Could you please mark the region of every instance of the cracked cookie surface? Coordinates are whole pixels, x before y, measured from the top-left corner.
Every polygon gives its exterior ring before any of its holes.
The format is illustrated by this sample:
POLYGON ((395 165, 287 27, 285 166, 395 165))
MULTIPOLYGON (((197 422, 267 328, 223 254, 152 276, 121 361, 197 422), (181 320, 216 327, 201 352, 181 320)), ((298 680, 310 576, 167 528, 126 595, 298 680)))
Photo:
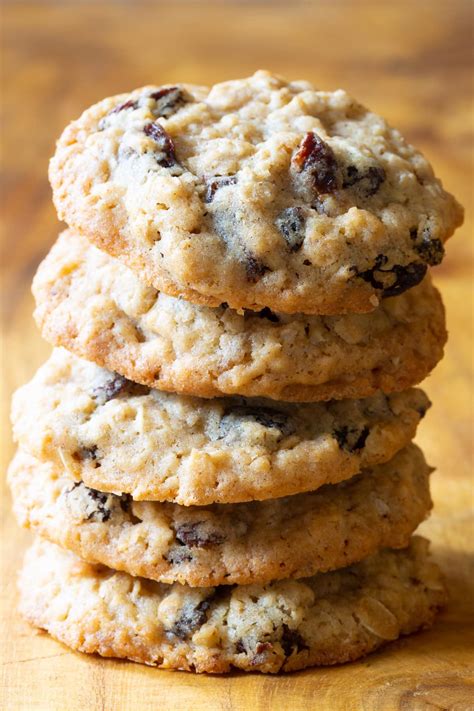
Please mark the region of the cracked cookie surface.
POLYGON ((211 503, 234 503, 249 500, 275 498, 317 489, 321 485, 348 479, 362 469, 388 460, 413 439, 418 423, 430 405, 426 395, 417 389, 386 395, 380 393, 364 400, 349 400, 302 404, 236 397, 207 400, 167 393, 134 384, 123 377, 75 356, 64 349, 55 349, 51 357, 37 372, 32 381, 19 389, 12 399, 12 419, 15 438, 23 449, 42 461, 50 461, 64 468, 76 479, 95 489, 131 494, 134 499, 172 501, 186 505, 203 505, 211 503))
POLYGON ((107 494, 74 481, 66 472, 49 463, 41 463, 22 452, 18 453, 9 469, 9 483, 12 490, 15 513, 19 522, 91 562, 99 562, 120 570, 168 583, 178 582, 196 586, 237 583, 241 584, 304 576, 350 564, 372 553, 380 547, 405 547, 414 530, 430 511, 429 476, 430 470, 416 445, 409 445, 389 462, 367 470, 345 482, 322 487, 315 492, 258 502, 186 507, 169 503, 133 501, 129 495, 107 494))
POLYGON ((301 580, 289 580, 259 585, 213 588, 191 588, 177 584, 169 586, 90 564, 48 542, 38 540, 27 553, 19 581, 21 599, 20 610, 27 620, 73 649, 106 657, 119 657, 159 667, 201 672, 224 673, 234 669, 272 673, 353 661, 402 636, 431 625, 436 614, 447 599, 438 567, 429 560, 427 540, 415 536, 406 550, 383 550, 351 567, 301 580))
POLYGON ((258 396, 287 401, 310 401, 367 397, 379 390, 387 393, 406 389, 421 381, 442 357, 446 336, 444 311, 440 296, 427 277, 421 284, 399 296, 385 299, 373 313, 330 316, 283 315, 269 310, 238 312, 224 306, 217 308, 196 305, 164 294, 142 284, 133 272, 116 260, 90 245, 85 238, 66 230, 60 237, 40 266, 32 284, 37 304, 35 317, 44 337, 55 345, 62 345, 78 355, 119 373, 130 380, 163 390, 209 398, 224 395, 258 396))
POLYGON ((144 88, 100 101, 65 129, 49 167, 54 199, 60 218, 90 238, 97 245, 125 262, 150 284, 164 292, 215 307, 226 301, 232 308, 271 309, 287 313, 329 314, 372 311, 382 298, 398 294, 420 282, 430 264, 438 264, 443 258, 443 244, 462 221, 462 210, 453 197, 444 191, 426 159, 378 116, 364 108, 343 91, 317 92, 308 82, 288 82, 262 71, 252 77, 207 88, 188 85, 144 88))

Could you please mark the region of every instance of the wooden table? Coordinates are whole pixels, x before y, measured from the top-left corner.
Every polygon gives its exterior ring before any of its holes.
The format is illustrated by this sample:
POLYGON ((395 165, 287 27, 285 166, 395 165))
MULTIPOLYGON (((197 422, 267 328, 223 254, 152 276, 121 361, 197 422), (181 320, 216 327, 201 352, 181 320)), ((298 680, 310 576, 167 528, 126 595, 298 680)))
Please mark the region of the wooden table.
POLYGON ((448 257, 435 275, 446 301, 450 336, 445 358, 425 386, 434 403, 416 438, 438 469, 432 480, 436 511, 421 530, 433 540, 433 551, 448 577, 452 601, 433 630, 395 644, 361 662, 348 666, 314 670, 277 678, 239 674, 224 678, 158 671, 136 665, 81 656, 29 628, 15 613, 15 574, 27 536, 18 530, 9 512, 9 495, 2 489, 1 555, 3 568, 1 602, 4 690, 3 710, 54 711, 172 709, 317 709, 332 710, 453 709, 459 711, 474 707, 468 654, 473 652, 472 615, 474 570, 471 473, 472 457, 472 288, 471 139, 472 119, 469 108, 471 82, 469 62, 474 3, 469 0, 327 2, 212 2, 11 2, 3 6, 4 104, 3 157, 4 234, 2 260, 3 371, 2 410, 2 461, 5 467, 13 451, 7 418, 11 391, 31 376, 50 350, 34 329, 29 284, 38 263, 55 238, 58 229, 45 172, 55 138, 66 123, 99 98, 144 84, 180 81, 207 83, 244 75, 265 66, 293 78, 308 78, 321 88, 344 87, 396 125, 429 156, 445 184, 468 208, 465 225, 449 246, 448 257))

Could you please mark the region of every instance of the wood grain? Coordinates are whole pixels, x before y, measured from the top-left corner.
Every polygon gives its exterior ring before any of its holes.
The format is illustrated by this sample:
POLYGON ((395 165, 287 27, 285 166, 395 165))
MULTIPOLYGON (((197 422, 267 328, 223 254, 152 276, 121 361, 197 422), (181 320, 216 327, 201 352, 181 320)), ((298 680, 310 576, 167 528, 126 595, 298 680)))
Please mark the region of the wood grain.
POLYGON ((293 78, 308 78, 321 88, 343 87, 390 120, 428 155, 445 184, 467 207, 466 223, 450 244, 446 261, 434 271, 446 302, 450 337, 445 359, 425 385, 434 403, 417 439, 438 469, 432 480, 436 511, 421 530, 433 539, 433 551, 446 573, 452 601, 433 631, 401 641, 357 664, 275 678, 238 674, 225 678, 156 671, 135 665, 80 656, 29 628, 15 615, 15 574, 27 536, 17 529, 9 512, 10 500, 3 485, 1 542, 2 578, 1 596, 3 709, 48 711, 172 709, 240 709, 410 710, 473 709, 473 602, 474 558, 472 506, 472 322, 473 318, 471 185, 472 177, 471 48, 474 4, 469 0, 318 2, 111 2, 14 2, 3 4, 3 143, 2 335, 2 457, 3 471, 13 451, 7 418, 11 391, 30 377, 49 351, 32 324, 29 285, 36 266, 59 231, 46 178, 47 162, 60 129, 86 106, 104 96, 145 84, 184 80, 201 84, 245 75, 263 66, 293 78))

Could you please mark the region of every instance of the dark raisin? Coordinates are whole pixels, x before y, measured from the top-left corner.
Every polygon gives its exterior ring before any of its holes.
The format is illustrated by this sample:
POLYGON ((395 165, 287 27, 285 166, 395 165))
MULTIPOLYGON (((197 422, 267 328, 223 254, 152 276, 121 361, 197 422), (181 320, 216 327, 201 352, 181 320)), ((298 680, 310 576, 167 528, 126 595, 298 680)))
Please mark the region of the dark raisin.
POLYGON ((131 495, 129 494, 122 494, 119 501, 120 505, 120 506, 125 513, 130 513, 131 509, 132 502, 133 500, 131 495))
POLYGON ((144 126, 144 133, 152 139, 156 144, 159 150, 156 153, 156 159, 159 165, 163 167, 169 168, 173 166, 177 163, 175 152, 175 147, 172 139, 162 126, 158 123, 149 123, 144 126))
POLYGON ((189 603, 185 605, 181 614, 170 631, 175 637, 184 640, 188 638, 200 627, 207 621, 208 613, 212 599, 212 597, 200 602, 197 606, 193 606, 189 603))
POLYGON ((419 262, 414 262, 405 266, 395 265, 389 272, 395 276, 395 281, 388 287, 384 288, 383 293, 384 298, 396 296, 415 286, 421 282, 427 271, 427 265, 419 262))
POLYGON ((343 188, 355 186, 366 197, 373 196, 379 189, 386 177, 385 170, 380 166, 373 165, 361 171, 355 165, 349 165, 346 169, 346 174, 343 181, 343 188))
POLYGON ((383 289, 384 285, 381 281, 376 278, 376 272, 381 271, 381 267, 385 265, 388 260, 385 255, 379 254, 376 258, 373 267, 369 269, 365 270, 361 272, 357 270, 357 275, 365 281, 371 284, 375 288, 379 289, 383 289))
POLYGON ((120 395, 126 393, 129 395, 144 395, 149 393, 149 389, 145 386, 135 383, 120 375, 113 373, 108 380, 104 383, 96 387, 92 391, 92 396, 100 406, 120 395))
MULTIPOLYGON (((94 521, 105 522, 109 520, 114 510, 119 512, 119 506, 122 511, 130 514, 131 503, 132 501, 131 496, 127 494, 117 495, 110 493, 105 493, 86 486, 83 482, 76 482, 66 493, 70 498, 68 501, 68 505, 72 506, 74 511, 85 521, 94 521)), ((140 521, 137 518, 135 522, 140 521)))
POLYGON ((358 168, 354 165, 348 165, 345 170, 345 176, 343 182, 343 187, 345 188, 350 187, 356 183, 359 179, 359 172, 358 168))
POLYGON ((118 498, 118 502, 122 511, 127 514, 128 518, 128 523, 135 525, 141 523, 142 519, 135 515, 132 509, 133 500, 131 495, 122 493, 118 498))
POLYGON ((304 650, 308 650, 309 647, 301 636, 296 630, 291 630, 286 624, 282 624, 282 635, 280 641, 282 647, 286 657, 289 657, 294 652, 298 653, 304 650))
POLYGON ((305 238, 305 213, 304 208, 297 206, 285 209, 278 217, 275 224, 283 236, 291 252, 297 252, 301 247, 305 238))
POLYGON ((335 155, 330 146, 326 143, 314 132, 308 132, 304 138, 292 159, 292 166, 297 178, 296 188, 309 202, 316 196, 333 192, 338 189, 340 182, 339 169, 335 155))
POLYGON ((81 498, 84 502, 84 520, 105 522, 108 521, 111 515, 111 509, 115 496, 112 494, 107 494, 86 486, 81 482, 76 482, 67 493, 70 494, 77 490, 81 495, 81 498), (82 498, 83 495, 85 498, 85 502, 82 498))
POLYGON ((440 265, 444 257, 445 251, 443 244, 438 238, 432 238, 430 231, 426 226, 422 231, 421 239, 418 239, 418 230, 415 228, 410 231, 410 235, 413 240, 416 240, 414 247, 415 250, 423 260, 423 261, 432 266, 440 265))
POLYGON ((205 179, 206 186, 206 190, 204 199, 205 203, 211 203, 217 190, 222 187, 229 185, 233 185, 237 183, 237 176, 216 176, 205 179))
POLYGON ((269 269, 262 261, 252 255, 246 254, 245 265, 246 274, 248 281, 254 283, 258 281, 269 269))
POLYGON ((97 446, 93 445, 95 446, 89 447, 83 447, 77 450, 74 454, 74 458, 81 460, 89 460, 96 461, 98 456, 97 454, 98 450, 97 446))
POLYGON ((222 418, 221 425, 221 430, 225 431, 232 427, 232 423, 226 418, 235 418, 242 420, 252 420, 267 428, 279 430, 283 436, 288 436, 296 431, 296 425, 286 413, 270 408, 245 405, 238 405, 226 409, 222 418))
POLYGON ((244 310, 244 316, 264 318, 274 323, 279 323, 280 321, 278 316, 272 311, 268 307, 264 307, 262 310, 258 311, 247 310, 249 309, 244 310))
POLYGON ((363 448, 370 431, 368 427, 365 427, 361 430, 352 427, 344 426, 334 432, 334 436, 336 439, 340 448, 352 453, 359 451, 363 448))
POLYGON ((98 520, 104 522, 110 519, 111 514, 111 510, 108 504, 109 495, 91 488, 87 487, 89 497, 94 503, 96 507, 95 510, 90 513, 87 518, 89 520, 98 520))
POLYGON ((399 265, 395 265, 387 269, 381 269, 387 262, 387 258, 383 255, 378 255, 372 268, 361 272, 356 271, 358 277, 369 283, 375 289, 382 290, 382 295, 384 298, 398 295, 421 282, 427 271, 427 265, 420 262, 413 262, 405 266, 399 265))
POLYGON ((420 418, 424 418, 425 415, 427 411, 431 405, 428 403, 426 406, 424 405, 417 408, 416 410, 420 416, 420 418))
POLYGON ((236 643, 235 644, 235 652, 239 654, 239 653, 243 653, 246 652, 246 649, 242 639, 238 639, 236 643))
POLYGON ((180 543, 191 548, 195 547, 200 548, 205 548, 221 544, 226 539, 222 535, 215 531, 207 529, 205 522, 198 522, 194 523, 184 523, 177 526, 175 530, 176 539, 180 543))
POLYGON ((168 118, 184 105, 188 100, 183 91, 179 87, 173 86, 175 87, 165 87, 150 94, 150 98, 156 102, 156 106, 152 110, 153 116, 168 118))
POLYGON ((124 110, 130 109, 135 110, 138 106, 138 101, 134 100, 129 100, 124 103, 117 106, 113 109, 110 111, 108 115, 110 115, 118 113, 124 110))

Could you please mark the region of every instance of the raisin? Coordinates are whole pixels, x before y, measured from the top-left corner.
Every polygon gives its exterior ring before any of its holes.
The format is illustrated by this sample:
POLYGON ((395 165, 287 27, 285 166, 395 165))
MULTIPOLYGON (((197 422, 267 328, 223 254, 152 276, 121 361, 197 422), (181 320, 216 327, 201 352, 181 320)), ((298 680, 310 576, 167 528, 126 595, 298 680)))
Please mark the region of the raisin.
POLYGON ((389 271, 395 276, 395 280, 393 284, 383 290, 383 296, 384 298, 396 296, 415 286, 421 282, 427 271, 427 265, 419 262, 414 262, 404 266, 400 265, 396 265, 389 271))
POLYGON ((246 274, 248 281, 254 283, 258 281, 266 272, 270 271, 268 267, 260 260, 252 255, 246 254, 245 265, 246 274))
POLYGON ((131 395, 143 395, 149 393, 149 389, 145 386, 135 383, 120 375, 114 373, 106 382, 98 386, 92 390, 92 396, 100 406, 120 395, 124 393, 131 395))
POLYGON ((229 185, 233 185, 237 183, 237 176, 213 176, 215 177, 205 179, 206 187, 206 191, 204 199, 204 203, 211 203, 217 190, 222 187, 229 185))
POLYGON ((334 192, 340 185, 339 169, 335 155, 330 146, 326 143, 314 132, 308 132, 304 138, 292 159, 292 167, 296 174, 297 180, 296 187, 303 196, 310 201, 316 196, 334 192))
POLYGON ((248 316, 250 317, 255 316, 260 318, 264 318, 274 323, 279 323, 279 317, 272 311, 267 307, 265 307, 261 310, 256 312, 249 310, 244 310, 244 316, 248 316))
POLYGON ((367 438, 369 434, 369 428, 364 426, 362 430, 346 426, 344 426, 334 432, 334 436, 336 439, 340 448, 352 453, 359 451, 364 447, 367 438))
POLYGON ((386 176, 385 171, 381 166, 371 165, 365 170, 361 171, 354 165, 349 165, 346 169, 346 174, 343 183, 343 188, 356 186, 365 197, 370 197, 377 193, 381 185, 385 180, 386 176))
POLYGON ((96 521, 105 522, 109 520, 112 512, 111 506, 115 497, 113 494, 107 494, 86 486, 81 482, 76 482, 67 493, 69 494, 77 490, 88 498, 84 507, 84 519, 90 521, 96 521))
POLYGON ((98 449, 95 445, 91 447, 82 447, 75 452, 74 455, 75 458, 81 460, 89 460, 96 461, 98 457, 97 458, 97 453, 98 449))
POLYGON ((235 651, 237 654, 246 652, 246 648, 244 644, 242 639, 238 639, 236 643, 235 644, 235 651))
POLYGON ((375 262, 373 267, 367 270, 361 272, 357 271, 357 275, 365 281, 371 284, 374 288, 381 289, 384 287, 383 283, 376 279, 375 274, 377 271, 381 271, 381 267, 385 265, 388 260, 386 256, 379 254, 376 258, 375 262))
POLYGON ((420 418, 424 418, 425 415, 427 411, 431 405, 429 404, 425 405, 427 406, 421 406, 416 409, 416 410, 420 416, 420 418))
POLYGON ((304 650, 308 650, 309 647, 301 636, 296 630, 291 630, 286 624, 282 624, 282 635, 280 641, 282 647, 286 657, 289 657, 294 652, 298 653, 304 650))
POLYGON ((159 152, 157 152, 156 159, 159 165, 163 167, 169 168, 176 165, 177 161, 175 153, 175 147, 172 139, 162 126, 158 123, 149 123, 144 126, 144 133, 152 139, 157 145, 159 152))
POLYGON ((130 109, 135 110, 138 106, 138 101, 134 100, 129 100, 124 103, 117 106, 108 113, 108 115, 110 115, 118 113, 124 110, 130 109))
POLYGON ((346 175, 343 182, 343 188, 351 187, 353 185, 360 179, 359 175, 359 171, 357 167, 353 165, 349 165, 346 169, 346 175))
POLYGON ((154 92, 148 96, 156 102, 156 106, 152 109, 153 116, 168 118, 183 106, 188 100, 183 91, 179 87, 173 86, 175 87, 166 87, 154 92))
POLYGON ((197 606, 193 606, 189 603, 185 605, 181 614, 170 631, 175 636, 182 640, 189 638, 193 633, 207 621, 208 613, 212 599, 212 597, 200 602, 197 606))
POLYGON ((305 238, 305 215, 304 208, 296 206, 285 209, 278 217, 275 223, 285 240, 291 252, 297 252, 301 247, 305 238))
POLYGON ((387 262, 387 258, 383 255, 378 255, 372 268, 361 272, 356 271, 358 277, 369 283, 373 288, 381 290, 384 298, 398 295, 421 282, 427 271, 427 265, 420 262, 413 262, 407 265, 396 265, 387 269, 381 269, 387 262))
MULTIPOLYGON (((85 521, 94 521, 105 522, 109 520, 114 510, 118 511, 120 507, 125 513, 130 513, 132 499, 130 495, 126 494, 119 495, 102 492, 86 486, 83 482, 76 482, 66 493, 70 495, 74 494, 69 501, 69 505, 73 506, 73 510, 85 521)), ((137 518, 135 522, 140 521, 137 518)))
POLYGON ((221 431, 226 431, 234 425, 225 418, 233 417, 243 420, 252 420, 267 428, 279 430, 283 436, 288 436, 296 431, 295 423, 292 420, 286 413, 270 408, 245 405, 240 405, 227 408, 222 418, 221 425, 221 431))
POLYGON ((225 539, 222 535, 215 531, 205 529, 205 522, 197 522, 195 523, 184 523, 177 526, 175 530, 176 538, 181 544, 191 548, 195 547, 200 548, 207 548, 212 546, 221 544, 225 539))
POLYGON ((120 497, 119 502, 120 506, 125 513, 130 513, 131 511, 132 500, 133 501, 131 494, 122 494, 120 497))
MULTIPOLYGON (((415 250, 423 260, 423 261, 432 266, 440 265, 444 257, 445 251, 443 244, 438 238, 432 238, 428 228, 424 228, 422 231, 421 240, 415 242, 414 248, 415 250)), ((410 231, 410 235, 413 240, 417 240, 418 236, 418 230, 415 228, 410 231)))

